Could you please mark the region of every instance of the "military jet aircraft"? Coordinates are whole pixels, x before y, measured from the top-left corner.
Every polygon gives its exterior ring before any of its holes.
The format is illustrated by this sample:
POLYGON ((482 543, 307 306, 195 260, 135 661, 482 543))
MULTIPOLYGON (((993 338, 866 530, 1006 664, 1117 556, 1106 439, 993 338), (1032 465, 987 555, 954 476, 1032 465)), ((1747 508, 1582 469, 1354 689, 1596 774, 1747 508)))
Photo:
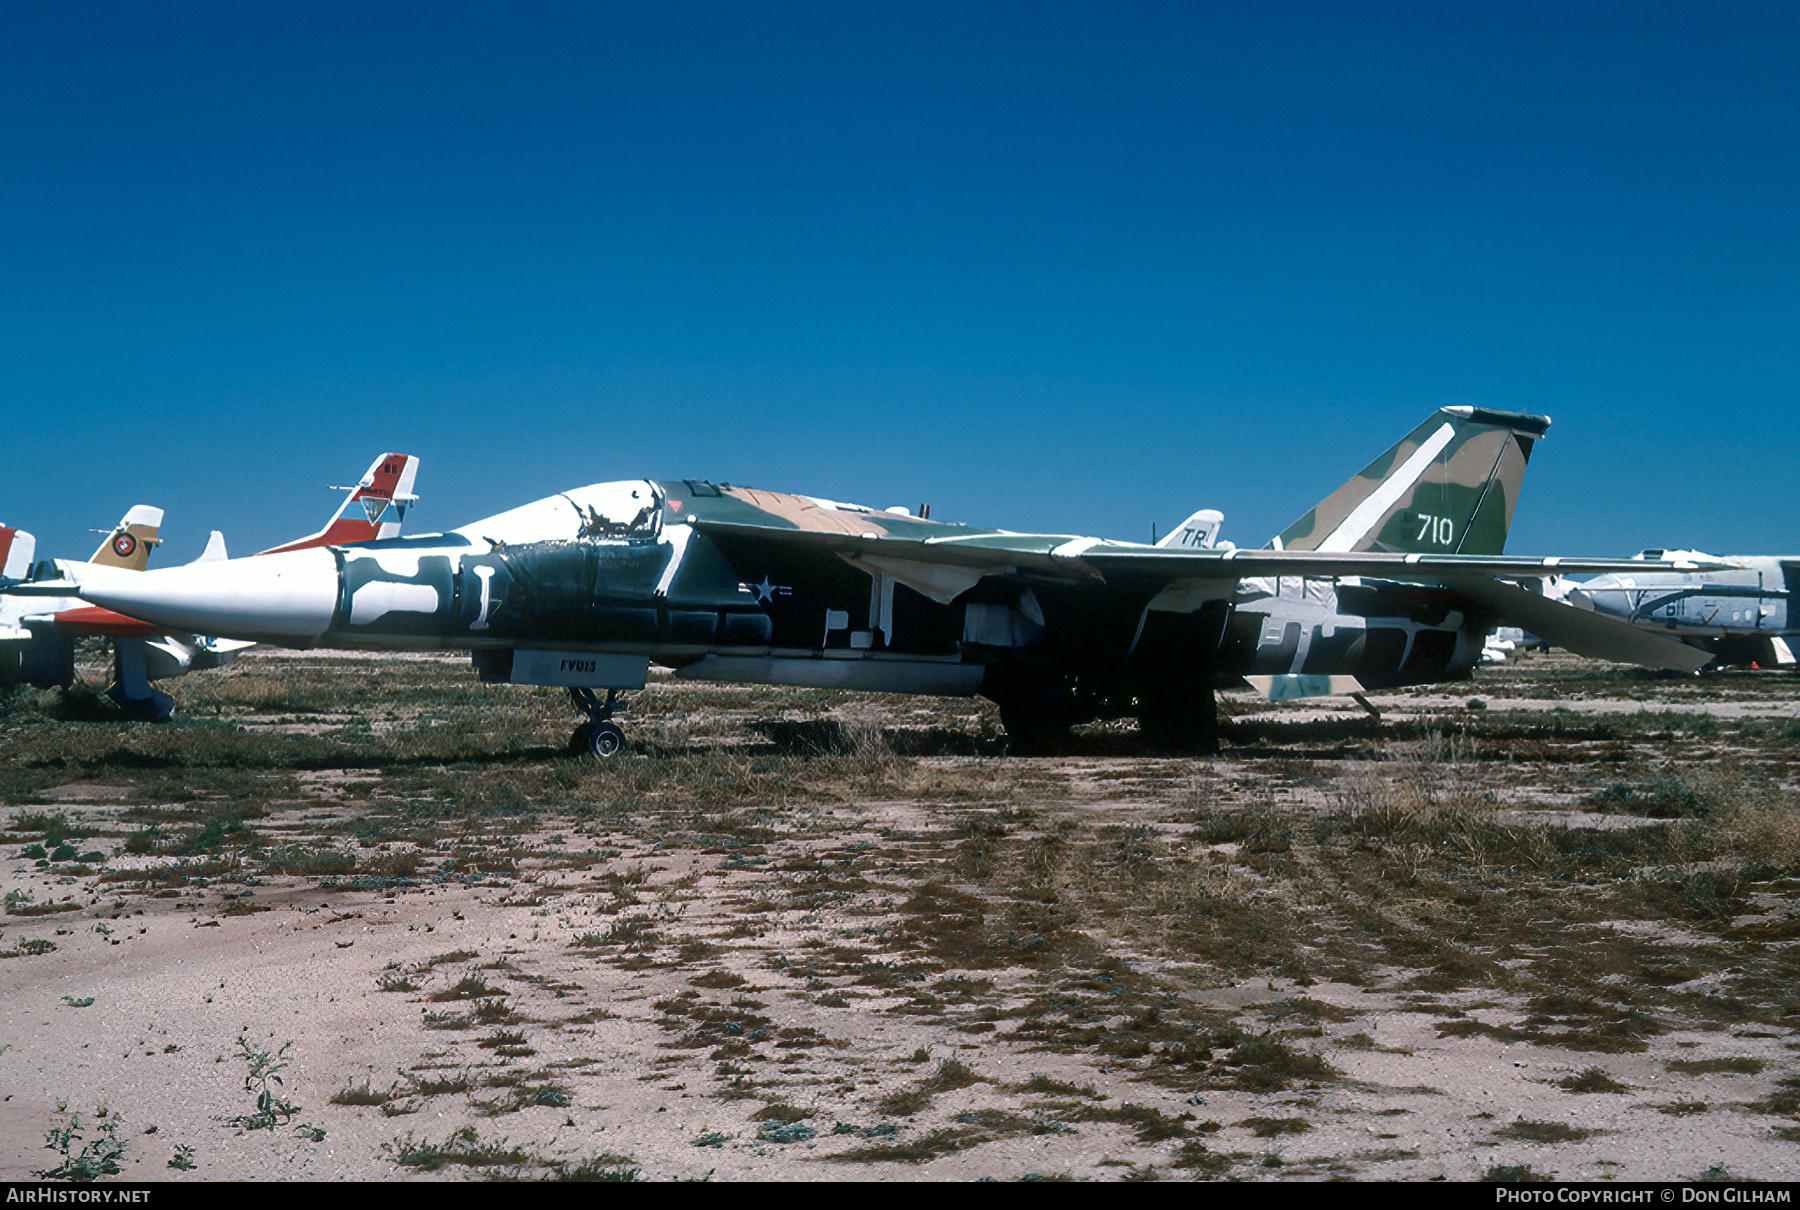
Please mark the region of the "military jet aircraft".
POLYGON ((1044 746, 1081 718, 1134 713, 1156 743, 1206 748, 1215 742, 1214 688, 1248 674, 1352 675, 1370 689, 1467 677, 1493 624, 1510 620, 1579 653, 1685 669, 1706 657, 1683 643, 1530 592, 1505 578, 1620 569, 1625 561, 1500 557, 1528 457, 1548 418, 1465 407, 1443 408, 1258 552, 1203 545, 1199 537, 1162 547, 1070 535, 1021 534, 704 480, 628 480, 572 489, 448 532, 130 574, 91 575, 80 586, 85 599, 168 627, 296 648, 468 649, 483 681, 567 687, 586 717, 571 746, 609 756, 624 740, 612 718, 620 691, 641 688, 653 661, 688 679, 991 698, 1017 748, 1044 746))
POLYGON ((28 573, 35 551, 35 538, 29 533, 5 526, 0 526, 0 583, 20 580, 28 573))
MULTIPOLYGON (((69 686, 74 680, 74 639, 79 636, 103 637, 112 641, 114 656, 113 680, 107 694, 125 711, 152 719, 166 719, 172 715, 173 698, 152 688, 151 682, 222 665, 250 643, 171 629, 82 601, 76 594, 78 584, 98 567, 142 572, 158 537, 164 510, 140 504, 132 508, 87 563, 55 560, 40 564, 24 579, 35 541, 29 533, 0 528, 0 539, 25 552, 24 558, 4 557, 6 583, 0 583, 0 684, 23 683, 42 688, 69 686)), ((413 494, 419 458, 390 452, 378 457, 355 487, 333 489, 348 493, 325 527, 314 534, 261 553, 271 554, 331 543, 350 543, 398 537, 413 494)), ((227 559, 223 536, 215 530, 197 564, 227 559)))
POLYGON ((1712 654, 1718 663, 1772 667, 1796 663, 1790 640, 1800 632, 1800 614, 1790 604, 1800 598, 1800 557, 1756 556, 1713 556, 1695 552, 1652 549, 1635 556, 1641 567, 1594 578, 1567 587, 1568 600, 1649 629, 1679 636, 1685 641, 1712 654), (1662 560, 1672 557, 1687 562, 1720 564, 1714 571, 1674 572, 1662 560))
POLYGON ((134 505, 105 537, 88 562, 50 561, 32 566, 36 540, 29 532, 0 527, 9 551, 0 581, 0 601, 0 684, 23 683, 46 688, 73 683, 74 633, 55 624, 54 613, 74 609, 96 614, 107 612, 88 606, 73 593, 72 583, 60 586, 49 602, 37 596, 11 595, 18 586, 44 577, 73 578, 89 567, 101 566, 141 572, 156 544, 164 510, 146 505, 134 505))

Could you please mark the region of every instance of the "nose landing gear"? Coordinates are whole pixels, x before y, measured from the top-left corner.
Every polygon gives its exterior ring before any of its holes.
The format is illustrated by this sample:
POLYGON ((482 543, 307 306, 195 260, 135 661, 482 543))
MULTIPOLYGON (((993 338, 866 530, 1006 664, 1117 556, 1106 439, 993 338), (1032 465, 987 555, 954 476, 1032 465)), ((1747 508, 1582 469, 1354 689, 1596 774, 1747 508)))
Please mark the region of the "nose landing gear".
POLYGON ((577 726, 570 740, 569 751, 573 754, 589 754, 601 758, 612 757, 625 748, 624 730, 611 720, 614 714, 623 712, 627 707, 620 699, 620 690, 609 689, 603 703, 591 688, 570 688, 572 704, 586 716, 586 720, 577 726))

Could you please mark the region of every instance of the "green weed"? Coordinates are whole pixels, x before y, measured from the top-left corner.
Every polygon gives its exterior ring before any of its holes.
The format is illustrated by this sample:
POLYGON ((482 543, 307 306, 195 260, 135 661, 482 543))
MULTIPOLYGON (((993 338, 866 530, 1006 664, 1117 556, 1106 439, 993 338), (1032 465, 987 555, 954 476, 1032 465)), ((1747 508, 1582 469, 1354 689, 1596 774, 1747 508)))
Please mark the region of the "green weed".
POLYGON ((245 1090, 256 1094, 256 1113, 235 1119, 236 1123, 246 1130, 269 1129, 284 1124, 300 1111, 300 1107, 287 1102, 275 1092, 275 1087, 284 1083, 278 1073, 287 1066, 286 1054, 294 1043, 289 1041, 273 1052, 249 1039, 247 1026, 238 1039, 239 1057, 250 1066, 244 1082, 245 1090))
MULTIPOLYGON (((78 1182, 91 1182, 104 1175, 117 1175, 127 1147, 117 1137, 117 1119, 105 1106, 96 1109, 93 1124, 85 1124, 78 1114, 68 1114, 66 1122, 47 1132, 44 1146, 60 1157, 60 1162, 48 1169, 33 1172, 38 1179, 78 1182)), ((59 1114, 66 1113, 66 1106, 58 1106, 59 1114)))

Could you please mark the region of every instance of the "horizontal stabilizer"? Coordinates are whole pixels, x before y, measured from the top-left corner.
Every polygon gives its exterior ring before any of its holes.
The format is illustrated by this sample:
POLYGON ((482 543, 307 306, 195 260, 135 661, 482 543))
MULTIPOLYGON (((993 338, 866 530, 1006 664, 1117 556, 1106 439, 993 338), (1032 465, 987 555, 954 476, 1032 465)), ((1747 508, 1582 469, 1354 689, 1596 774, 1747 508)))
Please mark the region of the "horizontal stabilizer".
POLYGON ((1519 586, 1483 577, 1445 577, 1441 581, 1445 586, 1499 613, 1501 622, 1525 628, 1548 643, 1588 657, 1681 671, 1695 671, 1713 659, 1712 653, 1684 643, 1677 639, 1533 593, 1519 586))
POLYGON ((153 637, 166 633, 162 627, 140 621, 97 606, 82 606, 59 611, 52 616, 58 629, 71 634, 117 638, 144 638, 153 637))
POLYGON ((1328 696, 1347 696, 1364 691, 1364 687, 1354 676, 1338 675, 1281 674, 1277 675, 1248 675, 1242 679, 1271 702, 1278 702, 1328 696))
POLYGON ((71 579, 63 579, 10 584, 0 587, 0 595, 23 597, 71 597, 78 593, 78 583, 71 579))

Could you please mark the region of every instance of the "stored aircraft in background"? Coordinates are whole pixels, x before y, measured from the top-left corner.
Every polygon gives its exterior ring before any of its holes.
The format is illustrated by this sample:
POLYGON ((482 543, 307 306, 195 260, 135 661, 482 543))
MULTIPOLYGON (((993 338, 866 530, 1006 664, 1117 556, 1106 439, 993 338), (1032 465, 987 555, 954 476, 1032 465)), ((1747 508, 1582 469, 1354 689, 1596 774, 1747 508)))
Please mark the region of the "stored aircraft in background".
POLYGON ((618 691, 643 687, 651 662, 673 669, 676 678, 992 698, 1016 747, 1044 746, 1082 718, 1135 714, 1154 743, 1209 748, 1216 740, 1215 689, 1246 674, 1352 676, 1371 689, 1468 677, 1492 625, 1518 623, 1574 651, 1661 667, 1692 668, 1706 657, 1683 643, 1529 592, 1510 578, 1620 569, 1625 561, 1501 557, 1530 450, 1549 425, 1547 418, 1465 407, 1443 408, 1258 552, 1205 546, 1197 540, 1157 547, 1068 535, 1021 534, 702 480, 628 480, 572 489, 445 533, 85 579, 80 590, 88 600, 172 628, 294 648, 469 649, 482 681, 568 687, 586 718, 572 744, 607 756, 624 738, 611 719, 618 691))
MULTIPOLYGON (((143 572, 163 519, 162 509, 139 504, 131 509, 87 563, 54 559, 31 568, 32 535, 0 527, 0 540, 25 553, 22 558, 2 556, 7 581, 0 588, 0 684, 23 683, 44 689, 74 682, 74 641, 77 636, 104 637, 112 641, 115 662, 108 694, 123 710, 146 718, 167 719, 172 713, 173 699, 152 687, 151 682, 222 665, 250 643, 163 627, 87 602, 76 595, 79 583, 97 568, 143 572)), ((330 544, 397 538, 413 494, 419 458, 389 452, 376 460, 355 487, 347 488, 345 500, 320 532, 261 553, 271 554, 330 544)), ((214 530, 196 565, 227 560, 223 536, 214 530)))
POLYGON ((1691 551, 1651 549, 1635 557, 1640 566, 1567 586, 1569 601, 1656 632, 1673 635, 1709 653, 1721 665, 1793 666, 1796 660, 1791 640, 1800 633, 1800 613, 1792 605, 1800 596, 1800 556, 1714 556, 1691 551), (1714 565, 1706 571, 1676 571, 1661 561, 1667 559, 1714 565))
POLYGON ((376 459, 355 486, 331 488, 348 493, 344 501, 323 528, 314 534, 258 552, 267 555, 321 546, 352 544, 396 538, 400 535, 406 513, 417 499, 414 490, 419 463, 419 457, 390 452, 376 459))
POLYGON ((0 583, 13 582, 23 579, 28 573, 35 553, 35 538, 30 534, 10 527, 0 526, 0 583))
POLYGON ((58 625, 55 614, 71 611, 105 614, 74 595, 72 583, 50 598, 12 594, 18 585, 53 579, 72 579, 88 567, 102 566, 129 571, 143 571, 158 539, 164 510, 143 504, 133 506, 105 537, 88 562, 48 561, 34 565, 35 537, 26 531, 0 527, 0 539, 8 548, 0 581, 0 684, 23 683, 45 688, 73 683, 75 632, 58 625))

